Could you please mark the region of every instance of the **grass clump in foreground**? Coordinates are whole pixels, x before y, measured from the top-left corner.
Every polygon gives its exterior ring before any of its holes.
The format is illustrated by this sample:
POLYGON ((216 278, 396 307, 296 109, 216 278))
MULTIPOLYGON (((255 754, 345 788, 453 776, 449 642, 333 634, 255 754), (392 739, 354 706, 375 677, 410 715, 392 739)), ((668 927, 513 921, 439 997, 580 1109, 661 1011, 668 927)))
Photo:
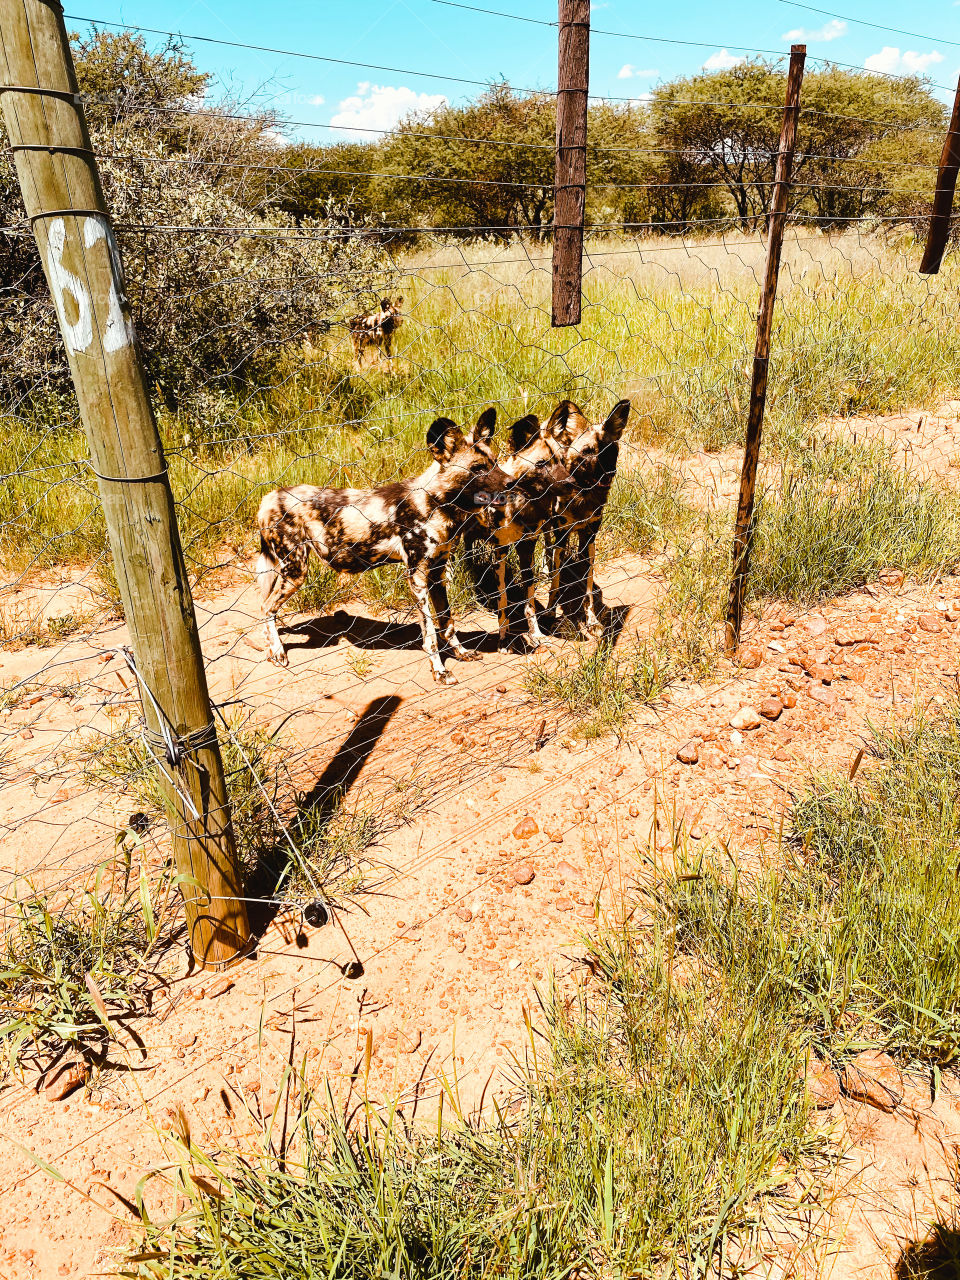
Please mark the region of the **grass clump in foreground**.
POLYGON ((167 873, 153 890, 143 865, 134 875, 131 861, 118 859, 101 867, 92 886, 56 902, 41 892, 13 903, 8 911, 12 921, 0 944, 0 1042, 9 1067, 32 1065, 44 1071, 70 1048, 89 1060, 103 1058, 114 1031, 113 1022, 143 1011, 147 994, 156 981, 151 961, 172 940, 177 912, 173 905, 174 878, 167 873))
POLYGON ((577 650, 572 657, 562 654, 548 663, 532 664, 525 669, 522 677, 524 690, 537 702, 563 707, 572 715, 578 734, 587 739, 597 738, 608 732, 623 733, 635 704, 653 701, 666 687, 670 680, 671 666, 668 656, 656 645, 635 646, 623 654, 605 639, 589 650, 577 650))
POLYGON ((641 891, 650 914, 603 927, 587 958, 596 979, 579 1005, 547 1000, 544 1038, 534 1036, 514 1118, 413 1129, 394 1113, 361 1108, 358 1123, 345 1124, 328 1096, 317 1100, 301 1081, 302 1110, 292 1145, 278 1152, 269 1131, 259 1154, 211 1156, 180 1140, 178 1188, 189 1198, 186 1210, 169 1223, 145 1218, 145 1238, 123 1274, 167 1280, 292 1280, 306 1274, 353 1280, 374 1276, 533 1278, 681 1273, 705 1275, 728 1245, 745 1264, 766 1206, 787 1214, 801 1195, 793 1174, 824 1150, 810 1124, 798 1070, 810 1045, 833 1057, 876 1044, 920 1063, 955 1059, 960 1031, 960 901, 954 891, 960 830, 960 705, 935 719, 919 714, 897 731, 874 734, 870 758, 854 782, 826 776, 794 798, 791 835, 775 865, 749 881, 715 853, 649 880, 641 891))

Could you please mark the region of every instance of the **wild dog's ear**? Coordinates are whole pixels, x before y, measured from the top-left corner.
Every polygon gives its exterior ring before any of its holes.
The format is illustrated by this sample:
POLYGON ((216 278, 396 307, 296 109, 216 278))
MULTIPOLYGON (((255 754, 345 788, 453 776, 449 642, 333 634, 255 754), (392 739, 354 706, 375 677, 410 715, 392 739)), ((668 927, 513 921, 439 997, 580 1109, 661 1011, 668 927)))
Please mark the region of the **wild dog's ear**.
POLYGON ((536 415, 531 413, 523 417, 514 423, 510 429, 511 446, 514 453, 519 452, 538 435, 540 428, 540 422, 536 415))
POLYGON ((469 443, 476 443, 488 444, 493 436, 496 423, 497 411, 495 407, 490 407, 483 412, 470 432, 467 438, 469 443))
POLYGON ((388 312, 391 308, 391 301, 388 297, 383 297, 380 302, 380 309, 388 312))
POLYGON ((458 446, 463 443, 463 434, 460 428, 450 419, 442 417, 435 420, 428 429, 426 436, 426 442, 429 449, 438 461, 447 461, 453 454, 458 446))
POLYGON ((399 295, 395 300, 393 306, 398 309, 402 306, 404 299, 403 295, 399 295))
POLYGON ((603 424, 603 434, 605 438, 619 440, 627 423, 631 407, 630 400, 621 400, 615 406, 603 424))
POLYGON ((573 401, 565 400, 560 402, 541 429, 542 435, 553 439, 568 448, 572 442, 587 429, 589 425, 581 409, 573 401))

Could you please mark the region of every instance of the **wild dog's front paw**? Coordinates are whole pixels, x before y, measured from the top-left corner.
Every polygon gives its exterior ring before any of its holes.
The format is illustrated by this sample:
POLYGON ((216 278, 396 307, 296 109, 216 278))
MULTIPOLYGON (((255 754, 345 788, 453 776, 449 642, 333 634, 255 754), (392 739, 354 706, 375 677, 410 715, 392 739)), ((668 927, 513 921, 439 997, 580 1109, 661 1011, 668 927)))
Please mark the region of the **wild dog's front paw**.
POLYGON ((453 685, 457 683, 457 679, 452 673, 445 670, 439 671, 434 670, 433 675, 434 679, 438 684, 445 685, 453 685))
POLYGON ((453 655, 456 660, 463 662, 470 662, 481 661, 483 656, 480 652, 463 649, 457 649, 453 655))
POLYGON ((289 657, 285 650, 271 650, 268 656, 270 661, 282 667, 289 667, 289 657))

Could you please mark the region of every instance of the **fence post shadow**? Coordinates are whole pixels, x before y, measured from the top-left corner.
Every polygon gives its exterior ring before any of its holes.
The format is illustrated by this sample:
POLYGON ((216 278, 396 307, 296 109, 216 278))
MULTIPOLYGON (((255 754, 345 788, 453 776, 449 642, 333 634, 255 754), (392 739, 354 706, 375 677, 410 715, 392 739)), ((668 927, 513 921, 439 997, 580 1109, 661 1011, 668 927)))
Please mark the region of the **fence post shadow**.
MULTIPOLYGON (((298 798, 297 812, 290 824, 291 835, 295 842, 308 814, 313 823, 333 816, 352 787, 403 700, 399 695, 387 695, 372 699, 311 788, 298 798)), ((277 903, 271 899, 278 879, 286 864, 287 854, 281 849, 275 854, 260 858, 249 877, 246 889, 252 932, 259 937, 277 912, 277 903)))

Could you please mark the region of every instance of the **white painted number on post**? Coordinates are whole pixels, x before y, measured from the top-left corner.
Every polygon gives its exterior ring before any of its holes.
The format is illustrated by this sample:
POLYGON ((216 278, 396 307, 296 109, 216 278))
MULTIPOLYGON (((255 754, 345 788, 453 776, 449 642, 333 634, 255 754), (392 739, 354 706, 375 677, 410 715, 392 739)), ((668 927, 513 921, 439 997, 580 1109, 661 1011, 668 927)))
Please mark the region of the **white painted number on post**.
MULTIPOLYGON (((65 342, 71 353, 85 352, 93 340, 93 305, 86 285, 63 264, 66 233, 64 219, 59 217, 51 221, 48 234, 48 264, 50 281, 65 342), (65 300, 67 293, 72 299, 77 312, 76 321, 68 318, 65 300)), ((103 348, 110 353, 132 343, 132 329, 123 315, 117 284, 119 276, 119 258, 112 235, 105 221, 98 218, 88 217, 84 221, 84 245, 91 249, 98 241, 106 239, 111 261, 110 284, 107 306, 107 317, 103 335, 103 348)))

